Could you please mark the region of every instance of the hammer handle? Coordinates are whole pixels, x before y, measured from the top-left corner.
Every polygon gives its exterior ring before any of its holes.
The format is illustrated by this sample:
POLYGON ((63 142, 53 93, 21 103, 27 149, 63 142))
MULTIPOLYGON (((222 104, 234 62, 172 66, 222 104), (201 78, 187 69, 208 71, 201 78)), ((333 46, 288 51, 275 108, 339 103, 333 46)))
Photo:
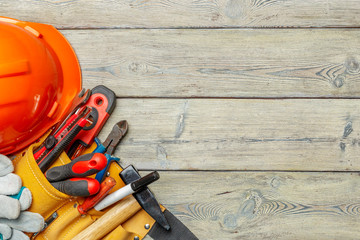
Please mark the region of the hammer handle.
POLYGON ((137 212, 141 209, 141 207, 133 196, 129 196, 121 201, 115 205, 106 213, 96 221, 81 232, 71 240, 95 240, 102 239, 104 236, 131 217, 137 212))

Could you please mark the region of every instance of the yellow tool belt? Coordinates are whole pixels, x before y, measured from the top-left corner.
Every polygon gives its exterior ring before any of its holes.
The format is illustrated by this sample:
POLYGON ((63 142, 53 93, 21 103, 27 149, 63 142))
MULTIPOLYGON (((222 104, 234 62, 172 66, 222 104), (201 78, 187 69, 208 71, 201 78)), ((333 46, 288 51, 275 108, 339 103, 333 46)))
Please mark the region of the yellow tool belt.
MULTIPOLYGON (((23 185, 31 190, 33 197, 32 207, 28 211, 39 213, 46 219, 51 219, 54 213, 58 216, 41 232, 37 234, 29 234, 30 238, 38 240, 53 240, 58 239, 65 240, 73 238, 111 209, 111 206, 103 211, 97 211, 93 208, 85 215, 81 215, 76 207, 84 202, 84 198, 80 197, 73 197, 60 192, 51 185, 39 168, 33 156, 33 150, 43 142, 41 141, 32 145, 25 151, 17 155, 13 161, 15 168, 15 173, 19 175, 23 181, 23 185)), ((149 225, 151 226, 156 222, 142 209, 141 209, 124 222, 107 232, 104 237, 93 236, 94 239, 107 239, 128 240, 136 238, 141 239, 145 237, 149 230, 149 225)), ((114 178, 117 183, 110 193, 117 190, 125 185, 119 176, 119 174, 122 170, 118 164, 112 163, 109 170, 110 176, 114 178)), ((64 165, 71 161, 68 157, 64 151, 52 166, 64 165)), ((91 148, 87 152, 91 152, 91 148)))

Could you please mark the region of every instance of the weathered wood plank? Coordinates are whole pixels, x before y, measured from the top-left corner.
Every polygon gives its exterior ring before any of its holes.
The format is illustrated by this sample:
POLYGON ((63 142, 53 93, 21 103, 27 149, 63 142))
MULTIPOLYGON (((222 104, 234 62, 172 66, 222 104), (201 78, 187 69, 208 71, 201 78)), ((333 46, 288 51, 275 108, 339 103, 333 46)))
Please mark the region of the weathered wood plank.
POLYGON ((120 99, 114 112, 99 137, 104 140, 115 122, 125 119, 129 122, 129 133, 117 150, 116 155, 120 156, 123 162, 127 164, 134 164, 141 169, 155 169, 186 170, 192 169, 207 170, 292 170, 335 171, 360 170, 360 138, 360 115, 359 100, 341 99, 332 100, 323 99, 261 100, 231 99, 120 99))
POLYGON ((360 97, 360 31, 352 29, 341 29, 311 30, 307 29, 249 30, 191 30, 98 30, 62 31, 73 45, 79 57, 83 72, 85 87, 92 87, 101 83, 110 86, 120 97, 191 97, 196 96, 207 97, 360 97))
POLYGON ((0 4, 0 15, 11 16, 19 19, 49 23, 62 28, 152 28, 225 27, 322 27, 337 26, 356 27, 360 26, 360 20, 358 16, 360 12, 360 5, 358 0, 346 0, 342 1, 334 0, 216 0, 209 1, 181 0, 170 1, 166 0, 156 0, 152 1, 134 0, 110 1, 94 0, 52 0, 44 1, 30 0, 26 1, 2 0, 0 4))
POLYGON ((360 180, 358 173, 317 173, 243 172, 161 172, 159 182, 152 184, 151 188, 156 195, 159 201, 163 204, 188 226, 199 238, 212 240, 223 239, 360 239, 360 234, 358 230, 360 225, 360 199, 357 193, 360 180))

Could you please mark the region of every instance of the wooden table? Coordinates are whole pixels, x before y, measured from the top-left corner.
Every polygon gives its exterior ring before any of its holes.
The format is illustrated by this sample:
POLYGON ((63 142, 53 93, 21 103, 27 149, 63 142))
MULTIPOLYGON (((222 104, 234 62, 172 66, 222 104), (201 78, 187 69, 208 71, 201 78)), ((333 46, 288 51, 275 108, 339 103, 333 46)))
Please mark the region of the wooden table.
POLYGON ((174 0, 119 0, 115 1, 85 0, 9 1, 0 1, 0 15, 54 25, 67 37, 78 55, 83 73, 83 87, 88 88, 103 84, 113 89, 118 96, 117 107, 100 137, 104 138, 115 122, 126 118, 130 125, 129 133, 116 152, 121 158, 124 165, 133 164, 145 173, 150 170, 160 170, 161 180, 151 186, 159 201, 172 211, 201 239, 359 239, 360 217, 360 131, 360 16, 360 2, 356 0, 174 0))

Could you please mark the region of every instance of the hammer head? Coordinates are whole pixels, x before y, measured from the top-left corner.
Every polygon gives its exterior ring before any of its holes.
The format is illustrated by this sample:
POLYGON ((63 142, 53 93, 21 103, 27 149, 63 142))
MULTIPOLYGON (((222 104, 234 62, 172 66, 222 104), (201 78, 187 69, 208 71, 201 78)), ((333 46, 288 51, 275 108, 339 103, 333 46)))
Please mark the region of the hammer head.
MULTIPOLYGON (((138 192, 133 194, 133 195, 143 209, 161 226, 165 229, 168 230, 170 229, 170 226, 164 214, 161 210, 160 206, 152 192, 151 192, 147 187, 142 190, 138 192)), ((126 168, 119 174, 121 178, 124 182, 125 184, 129 184, 134 181, 140 179, 141 177, 137 170, 136 170, 134 166, 131 165, 126 168)))

